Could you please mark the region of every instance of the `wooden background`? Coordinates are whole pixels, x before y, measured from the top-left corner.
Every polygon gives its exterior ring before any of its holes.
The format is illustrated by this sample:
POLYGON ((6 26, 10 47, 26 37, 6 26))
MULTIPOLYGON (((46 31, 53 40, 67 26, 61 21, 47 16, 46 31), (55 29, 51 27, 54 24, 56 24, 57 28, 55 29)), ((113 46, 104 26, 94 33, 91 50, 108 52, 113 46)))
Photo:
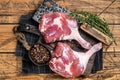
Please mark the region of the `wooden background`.
POLYGON ((0 80, 57 80, 78 80, 82 79, 87 80, 120 80, 120 39, 120 0, 55 0, 58 4, 70 10, 74 10, 74 9, 87 11, 98 14, 102 11, 109 5, 110 5, 104 12, 104 13, 100 15, 101 18, 105 18, 105 19, 109 24, 109 26, 111 30, 115 36, 115 38, 117 41, 117 46, 113 44, 106 50, 105 51, 106 47, 104 45, 104 53, 103 57, 104 63, 104 69, 95 74, 91 74, 90 76, 85 78, 81 77, 73 79, 66 79, 59 76, 55 74, 39 74, 37 75, 33 74, 25 75, 21 73, 21 57, 18 57, 14 55, 16 43, 16 41, 15 37, 12 32, 12 28, 17 25, 18 25, 20 16, 26 14, 30 13, 35 9, 39 6, 38 5, 43 1, 41 0, 0 0, 0 80), (112 5, 109 4, 113 3, 112 4, 112 5))

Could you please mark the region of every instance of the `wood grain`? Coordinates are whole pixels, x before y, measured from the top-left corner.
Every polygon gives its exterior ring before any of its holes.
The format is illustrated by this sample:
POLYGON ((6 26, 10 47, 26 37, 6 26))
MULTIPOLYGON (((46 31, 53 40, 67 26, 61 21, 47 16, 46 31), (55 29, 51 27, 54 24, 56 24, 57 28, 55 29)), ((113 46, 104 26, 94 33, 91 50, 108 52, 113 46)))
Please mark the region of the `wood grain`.
POLYGON ((0 79, 3 78, 9 77, 16 76, 21 73, 21 66, 22 62, 21 64, 21 58, 14 55, 15 54, 1 53, 0 56, 0 79))
MULTIPOLYGON (((40 4, 42 0, 6 0, 2 1, 2 0, 0 2, 0 15, 2 15, 2 18, 0 19, 0 23, 17 23, 19 22, 19 18, 22 15, 28 14, 29 13, 34 12, 34 11, 40 4), (17 15, 18 17, 16 17, 17 15)), ((81 0, 79 3, 78 0, 72 1, 74 0, 65 0, 65 2, 64 2, 61 0, 55 0, 58 4, 69 9, 70 10, 75 10, 73 9, 88 11, 93 13, 98 14, 112 2, 111 0, 91 0, 93 1, 89 0, 81 0)), ((119 24, 120 20, 120 5, 119 7, 120 2, 119 0, 115 0, 117 1, 111 5, 101 16, 102 19, 104 16, 104 20, 105 18, 107 22, 113 24, 111 23, 118 24, 119 24)))
MULTIPOLYGON (((16 43, 16 39, 13 37, 15 37, 12 31, 13 27, 18 25, 13 24, 15 25, 9 25, 11 24, 7 25, 0 25, 0 32, 1 40, 0 38, 0 52, 15 52, 16 43), (1 45, 1 44, 5 44, 3 45, 1 45), (6 43, 7 42, 9 43, 6 43)), ((120 25, 109 25, 110 28, 114 35, 117 42, 117 45, 113 44, 107 49, 107 51, 106 50, 105 51, 106 47, 104 47, 104 52, 116 52, 120 52, 120 35, 119 37, 120 33, 120 25)))
MULTIPOLYGON (((109 24, 109 27, 113 33, 117 42, 117 46, 113 44, 106 50, 106 46, 104 46, 104 53, 103 57, 104 65, 103 63, 104 70, 102 70, 95 74, 91 74, 89 77, 83 78, 82 77, 71 79, 66 79, 59 76, 55 74, 31 74, 25 75, 21 73, 21 69, 22 63, 21 58, 14 55, 16 45, 16 41, 15 36, 14 36, 12 31, 13 27, 18 25, 21 15, 30 14, 28 13, 33 13, 35 9, 39 6, 42 1, 43 0, 0 0, 0 41, 0 80, 81 80, 79 79, 86 80, 119 80, 120 78, 120 55, 120 0, 116 0, 105 12, 100 15, 100 17, 105 19, 109 24)), ((104 10, 108 5, 112 3, 113 0, 72 0, 55 0, 58 4, 70 10, 75 10, 73 9, 88 11, 92 13, 98 14, 104 10)))
POLYGON ((25 75, 21 74, 21 65, 22 67, 21 59, 20 57, 16 57, 13 53, 1 53, 0 56, 0 79, 11 80, 34 80, 32 79, 41 80, 81 80, 79 79, 86 80, 106 80, 106 79, 110 80, 114 79, 112 80, 116 79, 115 80, 120 78, 120 66, 119 68, 120 64, 119 65, 120 57, 120 53, 115 53, 115 55, 112 54, 114 53, 104 53, 103 59, 104 61, 104 65, 103 63, 104 67, 103 65, 104 69, 101 71, 96 72, 98 73, 92 74, 86 78, 84 77, 80 77, 72 79, 71 78, 67 79, 60 76, 56 74, 31 74, 25 75), (112 60, 111 58, 112 56, 112 60), (116 63, 118 64, 115 64, 116 63))

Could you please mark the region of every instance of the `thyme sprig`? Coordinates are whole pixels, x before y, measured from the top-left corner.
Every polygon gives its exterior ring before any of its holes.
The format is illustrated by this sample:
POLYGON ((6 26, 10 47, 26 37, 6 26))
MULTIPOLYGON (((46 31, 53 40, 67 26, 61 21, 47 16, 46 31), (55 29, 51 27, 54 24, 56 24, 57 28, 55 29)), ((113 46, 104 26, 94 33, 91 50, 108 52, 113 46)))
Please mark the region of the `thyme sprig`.
POLYGON ((100 31, 106 35, 113 39, 113 41, 117 46, 117 44, 113 35, 108 26, 107 22, 104 21, 106 20, 99 18, 99 16, 98 15, 90 13, 86 11, 75 11, 77 10, 73 11, 70 13, 70 17, 71 16, 78 20, 79 21, 83 22, 81 23, 86 23, 92 27, 93 27, 100 31))

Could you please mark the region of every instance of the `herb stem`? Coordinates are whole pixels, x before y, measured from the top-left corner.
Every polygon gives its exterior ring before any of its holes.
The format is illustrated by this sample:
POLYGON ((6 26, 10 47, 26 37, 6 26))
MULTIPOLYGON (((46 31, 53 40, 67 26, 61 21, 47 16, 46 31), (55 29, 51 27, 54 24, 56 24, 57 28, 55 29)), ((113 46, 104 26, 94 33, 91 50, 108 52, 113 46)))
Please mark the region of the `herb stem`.
POLYGON ((83 22, 81 23, 86 23, 92 27, 93 27, 100 31, 106 35, 113 39, 113 41, 117 46, 117 44, 113 35, 109 28, 107 22, 106 24, 105 20, 99 18, 98 15, 94 14, 84 11, 73 11, 70 13, 70 17, 71 16, 78 20, 79 21, 83 22))

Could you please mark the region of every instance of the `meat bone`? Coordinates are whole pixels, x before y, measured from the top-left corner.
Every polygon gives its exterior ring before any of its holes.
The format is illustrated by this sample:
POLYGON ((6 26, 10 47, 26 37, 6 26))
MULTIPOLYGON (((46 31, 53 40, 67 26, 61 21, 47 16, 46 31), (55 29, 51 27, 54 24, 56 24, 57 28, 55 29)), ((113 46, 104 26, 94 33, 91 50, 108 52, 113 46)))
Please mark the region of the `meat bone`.
POLYGON ((28 55, 30 59, 35 65, 40 66, 47 65, 50 60, 52 56, 52 53, 51 55, 53 47, 47 45, 42 42, 42 35, 41 37, 39 31, 38 33, 34 26, 27 24, 23 27, 25 28, 21 28, 17 26, 13 28, 13 31, 18 41, 21 42, 28 52, 28 55), (29 45, 26 40, 25 35, 20 31, 28 32, 38 35, 39 37, 38 41, 32 46, 29 46, 29 45), (32 28, 34 27, 34 29, 32 28))
MULTIPOLYGON (((29 24, 25 24, 24 27, 17 27, 17 30, 21 32, 28 32, 28 33, 33 33, 33 34, 36 34, 36 35, 41 36, 41 34, 40 34, 39 30, 34 26, 29 24)), ((94 60, 95 55, 90 58, 89 62, 88 62, 88 65, 87 65, 86 71, 83 73, 86 75, 90 74, 94 60)), ((44 42, 41 42, 42 41, 41 38, 39 38, 38 43, 42 45, 46 48, 47 52, 49 52, 51 58, 52 58, 52 54, 51 55, 53 48, 52 46, 45 45, 44 42)), ((33 61, 33 59, 31 58, 31 55, 28 56, 30 57, 31 61, 35 64, 37 65, 40 66, 40 64, 38 64, 33 61)), ((26 45, 25 44, 27 44, 27 42, 24 42, 23 45, 25 45, 26 48, 26 45)), ((42 65, 48 64, 48 62, 45 62, 44 64, 41 64, 42 65)), ((28 48, 28 50, 31 50, 28 48)), ((29 47, 29 46, 28 46, 29 47)))
MULTIPOLYGON (((70 13, 70 11, 64 8, 63 8, 57 4, 52 0, 44 0, 43 3, 41 3, 40 7, 37 9, 33 17, 34 20, 39 23, 41 18, 43 14, 50 12, 57 12, 55 11, 61 12, 70 13), (49 2, 50 2, 51 6, 48 6, 44 3, 49 2), (46 7, 47 9, 47 10, 45 9, 46 7), (62 12, 61 10, 62 8, 62 12), (51 5, 51 3, 52 3, 52 4, 51 5), (45 7, 45 8, 44 9, 44 7, 45 7), (49 9, 50 10, 48 10, 48 9, 49 9)), ((93 56, 89 61, 87 69, 88 69, 90 70, 85 70, 87 71, 85 72, 89 74, 91 71, 94 59, 95 55, 94 54, 94 58, 93 56)), ((33 30, 33 32, 34 34, 39 35, 38 32, 36 34, 36 30, 33 30)), ((27 44, 29 51, 31 47, 30 46, 29 47, 27 43, 23 42, 26 43, 22 45, 25 45, 26 44, 26 46, 27 44)), ((27 31, 30 32, 30 30, 26 30, 27 33, 27 31)), ((26 28, 25 26, 24 28, 26 28)), ((27 28, 29 28, 28 26, 27 28)), ((20 35, 19 34, 19 36, 20 36, 20 35)), ((34 63, 34 62, 33 61, 33 63, 34 63)))
MULTIPOLYGON (((69 14, 70 12, 70 11, 64 8, 63 8, 57 4, 56 4, 54 0, 44 0, 40 6, 36 11, 33 17, 33 19, 39 23, 41 18, 43 14, 50 12, 57 12, 55 11, 60 12, 64 12, 69 14), (45 4, 48 2, 51 4, 49 5, 45 4)), ((84 24, 80 26, 81 30, 82 30, 93 37, 107 45, 110 45, 112 43, 112 39, 107 36, 101 32, 96 29, 85 24, 84 24)))

